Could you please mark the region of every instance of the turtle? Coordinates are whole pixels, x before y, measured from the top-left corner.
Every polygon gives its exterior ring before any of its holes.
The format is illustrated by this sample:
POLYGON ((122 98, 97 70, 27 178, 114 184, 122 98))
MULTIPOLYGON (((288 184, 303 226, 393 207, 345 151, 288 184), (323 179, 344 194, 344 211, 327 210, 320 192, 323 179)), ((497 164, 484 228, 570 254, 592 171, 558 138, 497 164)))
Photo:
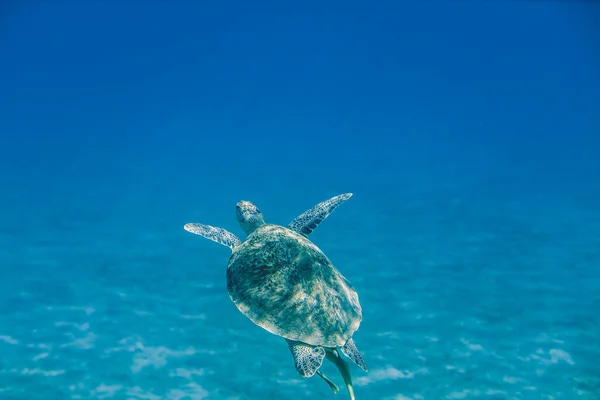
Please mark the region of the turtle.
POLYGON ((335 383, 320 371, 324 358, 329 360, 339 369, 351 399, 355 399, 348 363, 341 357, 340 352, 366 372, 366 364, 353 339, 362 319, 362 310, 357 293, 348 280, 336 269, 328 258, 309 238, 310 234, 340 205, 351 197, 353 193, 345 193, 320 203, 296 217, 286 226, 266 223, 262 213, 252 202, 243 200, 236 204, 236 218, 247 237, 242 241, 234 234, 222 228, 198 223, 188 223, 183 226, 185 230, 229 247, 232 251, 226 271, 228 295, 238 310, 258 326, 286 340, 297 370, 302 377, 311 377, 316 374, 326 381, 335 394, 340 390, 335 383))

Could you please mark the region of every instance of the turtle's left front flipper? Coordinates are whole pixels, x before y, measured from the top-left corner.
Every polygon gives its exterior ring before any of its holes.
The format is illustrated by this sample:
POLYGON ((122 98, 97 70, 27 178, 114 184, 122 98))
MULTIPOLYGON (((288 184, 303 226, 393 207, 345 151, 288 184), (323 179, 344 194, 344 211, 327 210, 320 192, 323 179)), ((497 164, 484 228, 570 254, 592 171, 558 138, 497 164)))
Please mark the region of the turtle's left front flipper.
POLYGON ((333 210, 346 201, 352 196, 352 193, 346 193, 334 197, 318 204, 309 210, 306 211, 297 217, 288 225, 289 229, 308 237, 317 227, 317 226, 331 214, 333 210))
POLYGON ((213 241, 228 247, 233 250, 237 246, 241 243, 240 239, 232 233, 222 228, 196 223, 188 223, 184 225, 184 229, 189 232, 196 234, 213 241))

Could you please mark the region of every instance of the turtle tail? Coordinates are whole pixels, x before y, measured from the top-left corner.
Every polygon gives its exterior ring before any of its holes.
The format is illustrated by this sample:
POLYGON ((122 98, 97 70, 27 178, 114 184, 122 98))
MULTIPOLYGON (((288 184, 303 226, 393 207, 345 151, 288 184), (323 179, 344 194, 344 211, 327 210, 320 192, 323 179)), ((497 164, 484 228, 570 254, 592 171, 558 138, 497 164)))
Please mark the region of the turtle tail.
POLYGON ((346 361, 342 359, 337 349, 335 348, 333 349, 327 349, 326 354, 326 358, 330 361, 336 365, 342 376, 347 389, 349 394, 350 400, 355 400, 354 391, 353 392, 352 381, 350 371, 348 364, 346 361))

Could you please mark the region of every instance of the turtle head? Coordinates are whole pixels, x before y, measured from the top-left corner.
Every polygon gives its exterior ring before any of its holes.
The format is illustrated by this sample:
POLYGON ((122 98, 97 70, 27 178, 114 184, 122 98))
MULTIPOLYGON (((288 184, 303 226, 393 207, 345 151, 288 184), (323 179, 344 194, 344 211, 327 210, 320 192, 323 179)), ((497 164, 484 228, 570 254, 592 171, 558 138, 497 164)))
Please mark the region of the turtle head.
POLYGON ((255 205, 248 201, 239 201, 236 206, 236 213, 237 219, 240 225, 246 234, 249 235, 259 227, 265 224, 265 222, 262 213, 255 205))

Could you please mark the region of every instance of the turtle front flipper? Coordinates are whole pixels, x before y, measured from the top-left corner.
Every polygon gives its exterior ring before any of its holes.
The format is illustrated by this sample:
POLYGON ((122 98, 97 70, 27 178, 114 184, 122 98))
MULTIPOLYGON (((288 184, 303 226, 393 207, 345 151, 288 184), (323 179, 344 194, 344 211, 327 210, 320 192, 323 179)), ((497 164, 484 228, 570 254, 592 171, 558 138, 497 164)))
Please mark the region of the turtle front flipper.
POLYGON ((363 358, 361 354, 354 343, 352 338, 350 338, 345 345, 340 348, 343 354, 354 362, 358 366, 366 372, 367 372, 367 368, 363 358))
POLYGON ((314 375, 321 366, 326 353, 324 348, 319 346, 313 346, 303 343, 286 339, 287 342, 294 359, 295 365, 298 372, 305 377, 310 377, 314 375))
POLYGON ((241 243, 240 239, 232 233, 222 228, 215 227, 207 225, 196 223, 188 223, 184 225, 184 229, 189 232, 199 235, 223 245, 228 247, 232 249, 241 243))
POLYGON ((317 226, 331 214, 333 210, 351 197, 353 193, 346 193, 334 197, 318 204, 309 210, 306 211, 297 217, 288 225, 289 229, 308 237, 317 227, 317 226))

